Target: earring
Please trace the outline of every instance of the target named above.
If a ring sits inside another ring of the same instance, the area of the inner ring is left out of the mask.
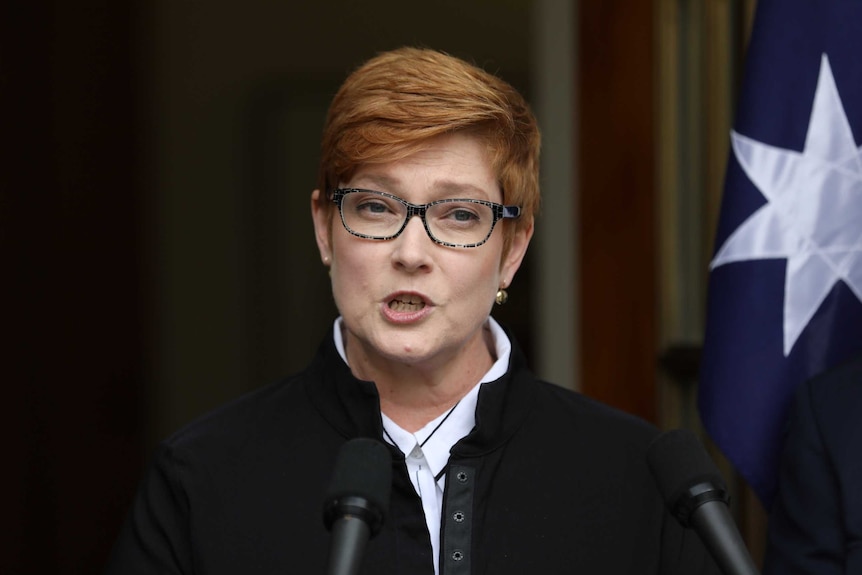
[[[506,290],[500,287],[496,294],[495,301],[497,305],[502,305],[506,303],[508,299],[508,294]]]
[[[322,259],[324,265],[327,266],[330,264],[330,260],[329,256],[324,256]]]

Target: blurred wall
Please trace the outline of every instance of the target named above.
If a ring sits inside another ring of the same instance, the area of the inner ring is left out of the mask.
[[[3,342],[0,372],[3,394],[4,465],[0,480],[3,504],[4,537],[0,538],[0,573],[94,573],[104,561],[107,549],[128,504],[130,488],[140,475],[143,419],[139,410],[145,398],[148,299],[143,288],[141,213],[142,204],[138,107],[146,100],[139,87],[132,4],[85,0],[76,3],[6,2],[0,12],[0,131],[3,143],[0,164],[0,246]]]

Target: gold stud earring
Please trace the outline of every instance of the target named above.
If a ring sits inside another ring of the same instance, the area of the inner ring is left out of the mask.
[[[500,287],[496,294],[495,301],[497,305],[502,305],[506,303],[508,299],[508,294],[506,290]]]

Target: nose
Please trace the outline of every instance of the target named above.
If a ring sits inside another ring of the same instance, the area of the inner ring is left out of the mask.
[[[426,269],[430,269],[430,251],[435,245],[427,233],[420,217],[416,216],[409,219],[404,230],[397,238],[393,239],[392,261],[394,266],[410,271],[414,271]]]

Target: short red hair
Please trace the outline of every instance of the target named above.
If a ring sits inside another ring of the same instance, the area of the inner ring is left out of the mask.
[[[540,136],[536,120],[524,98],[510,84],[487,72],[456,57],[430,49],[402,48],[377,55],[354,71],[344,82],[331,103],[323,132],[318,180],[318,188],[327,196],[341,183],[347,181],[360,166],[399,160],[420,149],[431,137],[454,132],[470,132],[486,142],[490,159],[503,193],[504,204],[521,206],[522,217],[514,221],[514,227],[506,226],[506,252],[514,229],[529,226],[538,210],[540,201],[538,174],[539,164]]]

